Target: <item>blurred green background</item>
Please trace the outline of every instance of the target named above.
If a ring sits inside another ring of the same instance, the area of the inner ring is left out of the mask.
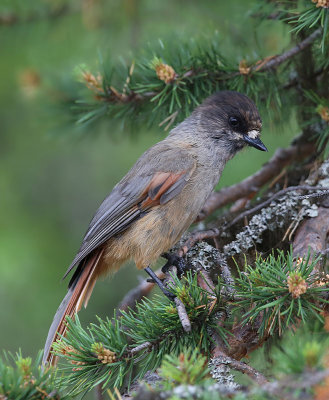
[[[229,2],[208,0],[106,0],[56,1],[0,0],[0,194],[1,198],[0,241],[0,344],[3,349],[15,351],[22,347],[23,354],[35,356],[38,349],[42,348],[51,320],[66,291],[67,283],[60,280],[74,256],[89,222],[99,204],[114,185],[130,168],[142,152],[166,134],[158,128],[144,130],[136,137],[118,130],[117,125],[90,126],[85,134],[73,125],[64,127],[61,113],[56,108],[56,84],[73,79],[74,66],[84,63],[96,71],[99,53],[118,61],[120,56],[129,61],[142,49],[159,38],[169,43],[183,37],[211,36],[217,31],[222,41],[223,53],[236,59],[237,64],[247,54],[263,56],[279,53],[287,44],[287,33],[270,22],[259,24],[248,15],[254,1],[234,0]],[[264,115],[263,140],[270,151],[266,155],[250,148],[239,155],[227,166],[219,186],[232,184],[254,172],[271,156],[277,147],[287,145],[295,131],[294,119],[277,129]],[[97,284],[87,310],[80,312],[84,323],[95,320],[95,315],[112,315],[114,308],[130,288],[134,287],[146,275],[130,266],[122,270],[110,281],[101,282]]]

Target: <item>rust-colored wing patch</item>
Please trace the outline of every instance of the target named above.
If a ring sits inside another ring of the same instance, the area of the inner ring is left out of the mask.
[[[182,186],[184,186],[186,182],[185,180],[186,170],[178,173],[168,172],[159,172],[155,174],[148,185],[143,192],[142,197],[147,196],[141,203],[140,205],[143,210],[147,209],[153,206],[163,204],[167,201],[162,201],[164,195],[175,185],[178,187],[180,182],[182,183]]]

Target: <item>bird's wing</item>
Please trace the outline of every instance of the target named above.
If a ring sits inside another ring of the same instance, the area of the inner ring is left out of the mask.
[[[86,233],[81,246],[76,256],[67,271],[65,276],[90,253],[109,239],[115,235],[120,233],[127,229],[131,223],[145,215],[151,207],[165,204],[179,194],[191,176],[196,166],[196,159],[186,151],[168,148],[161,150],[161,159],[156,151],[153,156],[154,148],[145,153],[132,169],[113,190],[100,206],[92,220]],[[149,163],[148,164],[148,160],[153,160]]]

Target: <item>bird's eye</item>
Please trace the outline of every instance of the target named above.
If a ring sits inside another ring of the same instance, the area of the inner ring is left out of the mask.
[[[238,127],[240,123],[239,124],[239,120],[235,117],[230,117],[229,120],[229,124],[234,128]]]

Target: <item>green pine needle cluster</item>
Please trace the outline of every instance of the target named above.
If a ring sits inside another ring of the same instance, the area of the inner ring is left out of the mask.
[[[323,53],[325,49],[325,43],[328,31],[329,15],[329,9],[322,6],[316,6],[317,1],[315,0],[311,6],[307,7],[310,1],[304,2],[304,7],[307,6],[299,12],[297,12],[295,16],[288,18],[289,23],[293,25],[293,30],[291,31],[298,33],[304,30],[309,30],[320,25],[322,29],[321,48]]]
[[[288,384],[292,382],[298,382],[305,372],[317,373],[328,367],[328,354],[329,347],[328,334],[319,323],[315,321],[311,331],[302,327],[295,331],[290,330],[286,333],[281,341],[272,347],[270,355],[272,368],[274,372],[273,378],[278,379],[277,390],[271,393],[271,389],[257,385],[251,385],[247,388],[243,386],[236,390],[236,393],[221,393],[221,389],[210,377],[210,371],[207,366],[207,360],[197,349],[193,350],[187,348],[184,352],[176,356],[166,355],[163,360],[161,366],[158,370],[158,374],[161,379],[155,387],[144,386],[142,391],[137,392],[137,399],[147,398],[146,393],[153,394],[153,399],[179,400],[183,398],[187,400],[199,399],[204,400],[281,400],[284,393],[287,398],[298,399],[301,392],[311,393],[310,387],[305,390]],[[112,395],[110,400],[122,400],[122,396],[116,398]]]
[[[301,374],[306,370],[311,369],[318,370],[328,366],[328,352],[329,348],[328,333],[323,329],[323,325],[315,321],[312,331],[305,326],[297,330],[297,332],[290,331],[285,334],[280,344],[274,345],[271,351],[271,357],[273,361],[274,369],[276,376],[281,377],[285,375]]]
[[[207,358],[200,353],[199,349],[192,350],[188,348],[177,356],[169,354],[166,355],[163,360],[159,371],[159,375],[163,380],[164,388],[170,389],[178,385],[200,385],[205,383],[209,378],[209,370],[207,366]]]
[[[176,45],[159,41],[158,45],[148,50],[147,54],[135,59],[130,65],[112,64],[100,60],[100,73],[94,74],[89,71],[85,65],[78,68],[78,80],[88,89],[78,94],[73,109],[74,113],[80,115],[77,124],[87,124],[106,117],[115,120],[120,120],[122,124],[128,124],[131,119],[135,128],[137,124],[151,125],[158,124],[166,129],[188,116],[203,99],[216,91],[229,89],[243,92],[255,99],[255,101],[261,103],[260,95],[266,93],[265,109],[269,112],[280,109],[281,101],[278,89],[279,82],[274,72],[264,72],[250,69],[259,60],[254,58],[249,64],[245,73],[240,73],[238,61],[226,59],[221,53],[219,37],[217,33],[212,37],[198,41],[192,40]]]
[[[173,292],[183,301],[193,327],[192,332],[188,334],[183,331],[176,308],[163,296],[155,296],[152,300],[146,299],[137,306],[136,311],[123,312],[122,317],[104,321],[99,318],[97,324],[91,324],[86,331],[81,325],[77,316],[75,322],[68,320],[68,331],[66,337],[54,345],[56,355],[66,360],[62,367],[62,371],[66,373],[61,384],[70,389],[70,394],[75,395],[83,391],[88,390],[101,383],[102,387],[120,388],[124,386],[129,386],[134,381],[143,377],[147,371],[156,369],[161,363],[166,354],[178,355],[188,347],[196,348],[208,355],[212,343],[209,332],[210,328],[216,329],[225,341],[225,330],[216,326],[216,314],[221,306],[221,298],[219,292],[209,293],[197,285],[197,277],[188,272],[187,277],[180,281],[176,277]]]
[[[279,370],[291,374],[302,374],[310,369],[317,371],[323,369],[325,350],[329,345],[323,326],[323,306],[328,304],[329,281],[326,275],[319,276],[316,268],[319,259],[307,257],[295,260],[290,252],[279,251],[265,259],[257,258],[254,266],[246,265],[243,271],[239,271],[231,286],[235,293],[228,303],[226,297],[221,295],[221,291],[226,291],[226,285],[220,280],[214,289],[205,290],[198,285],[198,274],[189,271],[183,279],[174,278],[170,289],[184,304],[192,326],[191,333],[184,332],[176,308],[163,296],[146,299],[137,305],[136,310],[124,311],[120,317],[104,320],[98,318],[98,324],[90,324],[87,329],[83,328],[77,316],[75,321],[68,319],[67,335],[54,344],[55,353],[60,359],[60,365],[56,377],[51,370],[42,371],[39,366],[40,356],[32,368],[31,358],[24,359],[20,354],[12,358],[15,366],[9,366],[10,356],[0,360],[0,397],[20,399],[42,399],[45,393],[53,399],[64,399],[55,388],[60,387],[72,398],[99,385],[110,393],[129,389],[132,383],[142,379],[148,371],[157,370],[162,380],[157,391],[168,394],[167,399],[179,399],[178,393],[185,387],[191,389],[191,396],[185,398],[194,399],[193,390],[198,392],[198,398],[212,400],[216,383],[210,376],[207,364],[214,344],[214,332],[228,347],[237,321],[246,326],[260,320],[259,329],[260,339],[265,336],[275,344],[277,337],[282,335],[296,344],[280,347],[280,352],[276,351],[273,358]],[[281,397],[271,396],[258,387],[235,395],[234,399],[255,399],[259,395],[269,399],[276,399]],[[308,325],[312,325],[312,333],[303,333]],[[292,337],[292,330],[298,326],[302,327]],[[226,314],[228,318],[221,318]]]
[[[192,332],[186,333],[182,328],[176,308],[164,296],[156,296],[152,299],[145,299],[132,311],[123,312],[121,317],[105,321],[99,318],[97,324],[91,324],[86,330],[82,327],[77,316],[75,321],[68,320],[68,331],[65,338],[55,344],[55,352],[62,360],[61,371],[65,372],[61,382],[64,387],[68,387],[72,396],[101,384],[103,389],[130,387],[131,383],[143,377],[147,371],[155,371],[165,360],[163,371],[170,371],[173,360],[169,357],[177,357],[188,348],[197,349],[196,352],[208,357],[213,344],[212,332],[216,331],[223,343],[229,344],[233,319],[241,321],[243,325],[254,324],[256,320],[261,321],[258,329],[261,337],[277,337],[300,323],[305,324],[311,320],[323,321],[321,314],[324,305],[328,303],[329,283],[325,277],[319,277],[315,268],[320,259],[307,257],[295,261],[291,252],[285,253],[281,251],[264,259],[258,258],[253,266],[247,265],[238,275],[233,286],[235,297],[230,303],[233,313],[232,317],[218,323],[220,316],[227,311],[227,300],[219,294],[226,287],[221,280],[212,292],[202,289],[198,284],[197,275],[189,271],[181,281],[176,277],[170,289],[184,304],[192,326]],[[183,379],[183,372],[186,359],[180,358],[182,365],[178,375],[172,375],[172,380]],[[194,370],[190,364],[191,370],[184,371],[190,378]],[[195,362],[195,367],[200,366],[201,362]],[[195,352],[191,357],[197,357]]]
[[[159,125],[166,130],[189,115],[206,97],[218,90],[234,90],[245,93],[253,99],[260,108],[262,115],[269,114],[272,119],[279,120],[278,114],[282,120],[283,113],[290,115],[293,108],[299,105],[299,99],[296,95],[292,77],[296,77],[298,57],[288,58],[278,66],[270,68],[265,67],[272,57],[264,58],[254,53],[237,59],[224,57],[220,44],[222,40],[217,32],[212,36],[201,39],[159,41],[129,61],[114,62],[100,58],[98,72],[93,72],[85,65],[77,66],[75,75],[80,83],[80,87],[68,86],[67,96],[62,96],[65,100],[65,109],[71,111],[71,117],[80,127],[100,121],[118,121],[123,128],[145,126]],[[272,19],[273,24],[287,24],[292,27],[291,35],[303,33],[307,37],[313,29],[320,27],[322,31],[320,39],[313,43],[314,52],[321,46],[321,55],[316,58],[319,65],[314,66],[319,70],[326,68],[322,64],[327,62],[328,36],[328,9],[306,1],[298,8],[295,2],[263,2],[251,12],[251,16]]]
[[[42,352],[39,353],[34,363],[30,357],[24,358],[20,352],[15,355],[8,353],[4,353],[3,357],[0,357],[0,399],[8,400],[12,399],[19,400],[41,400],[45,399],[60,400],[68,399],[69,398],[60,392],[56,383],[56,376],[55,371],[47,369],[43,372],[40,366],[42,356]]]
[[[277,333],[281,335],[284,330],[301,320],[305,323],[311,317],[323,320],[319,313],[322,311],[321,305],[328,303],[324,295],[329,292],[328,282],[320,283],[319,277],[313,270],[320,259],[316,258],[310,259],[310,256],[295,261],[291,252],[285,255],[283,251],[279,251],[277,256],[271,255],[265,260],[258,258],[253,266],[246,265],[243,271],[239,271],[239,276],[237,280],[237,306],[248,310],[244,315],[244,323],[252,322],[261,316],[261,322],[259,331],[262,336],[268,336]]]

